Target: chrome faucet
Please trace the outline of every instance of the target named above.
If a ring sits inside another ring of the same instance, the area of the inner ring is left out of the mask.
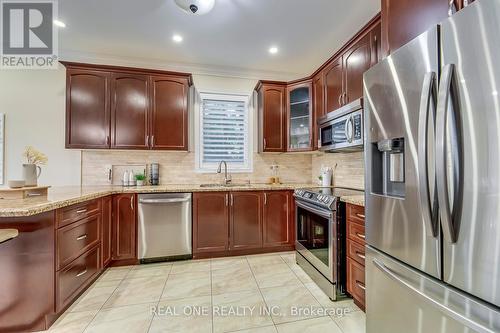
[[[227,166],[227,165],[226,161],[222,160],[219,164],[217,171],[217,172],[219,175],[222,171],[222,164],[224,164],[224,179],[223,184],[226,185],[231,183],[231,178],[230,174],[228,177]]]

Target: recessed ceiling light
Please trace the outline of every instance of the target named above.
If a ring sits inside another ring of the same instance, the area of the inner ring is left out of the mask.
[[[179,43],[183,41],[183,37],[177,34],[174,34],[172,38],[174,42]]]
[[[278,48],[275,46],[271,47],[270,46],[269,53],[272,54],[277,54],[278,52]]]
[[[59,27],[65,28],[66,26],[67,25],[63,22],[59,20],[53,20],[53,24]]]

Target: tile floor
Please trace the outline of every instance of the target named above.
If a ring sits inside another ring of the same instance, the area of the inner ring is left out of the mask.
[[[86,333],[139,332],[202,332],[277,333],[300,332],[365,333],[365,315],[349,300],[334,303],[318,288],[295,262],[295,252],[206,260],[189,261],[114,268],[108,269],[59,319],[48,332]]]

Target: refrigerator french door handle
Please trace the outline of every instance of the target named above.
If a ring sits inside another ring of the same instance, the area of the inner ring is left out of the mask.
[[[401,275],[391,269],[377,259],[373,259],[372,261],[374,265],[388,277],[392,280],[411,291],[415,295],[435,307],[444,314],[450,317],[473,330],[474,332],[483,333],[494,333],[495,331],[476,322],[441,303],[437,300],[426,294],[410,283],[404,280]]]
[[[435,110],[437,90],[436,89],[436,72],[428,72],[425,75],[422,87],[422,92],[420,104],[418,130],[418,163],[419,175],[418,190],[420,203],[422,207],[422,214],[426,229],[427,235],[431,237],[437,237],[438,232],[438,227],[436,215],[436,209],[432,208],[437,206],[436,197],[432,198],[432,203],[429,187],[429,181],[428,166],[429,164],[427,152],[429,146],[428,137],[428,131],[435,128],[429,129],[429,116],[435,117],[434,110],[431,115],[430,109]]]
[[[454,79],[454,72],[455,68],[453,64],[447,64],[443,69],[439,90],[436,121],[436,167],[437,189],[440,216],[442,223],[444,239],[451,243],[456,243],[458,235],[457,229],[453,221],[453,213],[451,207],[448,179],[447,156],[447,132],[448,106],[450,101],[452,89],[456,89]],[[454,201],[455,209],[460,205],[458,193],[462,192],[460,188],[462,185],[458,179],[458,184],[454,184]],[[458,103],[454,103],[455,118],[459,115],[455,109]],[[461,157],[458,157],[459,163],[461,164]],[[462,169],[462,165],[459,165],[460,173]],[[453,177],[454,181],[456,182],[457,177]],[[458,129],[457,136],[460,136]]]

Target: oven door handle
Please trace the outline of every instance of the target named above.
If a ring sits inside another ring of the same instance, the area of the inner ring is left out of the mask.
[[[314,213],[320,216],[325,218],[330,219],[333,217],[333,213],[330,211],[320,209],[313,206],[296,200],[296,204],[297,206]]]

